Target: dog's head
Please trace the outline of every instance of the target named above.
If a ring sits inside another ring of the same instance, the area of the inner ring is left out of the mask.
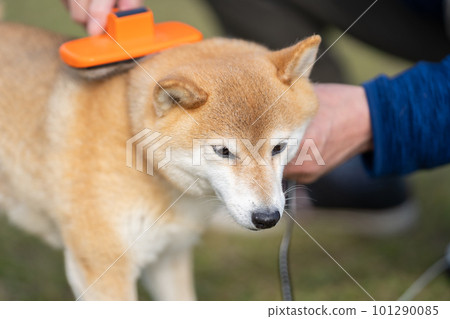
[[[269,228],[275,225],[281,217],[285,202],[281,184],[283,168],[295,155],[307,125],[317,108],[317,101],[308,77],[315,59],[320,40],[320,36],[312,36],[289,48],[273,52],[259,45],[239,40],[214,39],[165,51],[142,63],[143,68],[136,68],[130,72],[130,94],[132,125],[135,132],[149,128],[172,138],[153,154],[155,166],[167,156],[167,148],[170,147],[170,159],[158,172],[180,189],[184,190],[197,180],[189,192],[200,196],[214,193],[224,202],[233,218],[241,225],[252,230]]]

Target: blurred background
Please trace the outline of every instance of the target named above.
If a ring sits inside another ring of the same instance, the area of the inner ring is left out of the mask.
[[[417,173],[408,178],[412,185],[420,215],[414,226],[400,233],[383,236],[371,236],[355,233],[331,218],[317,218],[311,213],[299,214],[299,222],[376,300],[395,300],[433,263],[442,256],[450,239],[450,167]],[[278,249],[284,229],[282,223],[271,231],[255,233],[230,229],[221,230],[215,227],[207,232],[196,249],[195,270],[198,298],[202,300],[281,300],[278,276]],[[0,215],[0,300],[72,300],[73,296],[65,278],[62,252],[51,249],[36,239],[10,226],[5,217]],[[290,254],[290,262],[295,300],[368,300],[367,296],[300,228],[295,226]],[[329,51],[341,64],[346,83],[359,84],[381,73],[393,75],[411,66],[411,62],[396,58],[364,44],[345,34]],[[84,29],[72,22],[59,0],[5,0],[5,20],[41,27],[73,37],[85,36]],[[207,3],[200,0],[166,0],[162,1],[145,1],[155,13],[155,21],[178,20],[191,24],[201,30],[206,37],[221,36],[224,32],[216,16]],[[450,300],[450,279],[442,274],[416,298],[420,300]],[[325,47],[332,43],[343,31],[329,27],[323,33]],[[140,288],[141,299],[149,299],[148,295]]]

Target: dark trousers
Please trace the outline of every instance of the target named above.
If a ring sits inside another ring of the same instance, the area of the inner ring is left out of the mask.
[[[303,38],[313,34],[321,34],[329,25],[345,30],[372,4],[374,0],[207,0],[216,12],[227,33],[233,36],[250,40],[264,44],[270,48],[277,49],[290,45]],[[443,12],[438,13],[422,8],[410,5],[411,0],[379,0],[347,33],[379,49],[415,62],[420,60],[439,61],[450,53],[450,41],[445,32]],[[342,82],[343,77],[340,67],[333,57],[332,49],[315,65],[311,78],[315,81],[326,82]],[[326,42],[321,48],[327,48]]]

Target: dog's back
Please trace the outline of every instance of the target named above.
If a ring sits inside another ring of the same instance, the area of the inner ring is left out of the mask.
[[[45,118],[47,113],[46,104],[53,86],[59,65],[57,54],[57,46],[63,39],[44,31],[20,25],[1,23],[0,30],[2,37],[2,43],[0,50],[0,126],[1,135],[0,141],[3,146],[0,150],[0,171],[4,173],[12,168],[6,166],[18,161],[18,157],[22,158],[26,157],[28,161],[28,168],[32,169],[37,156],[42,156],[45,151],[40,144],[33,143],[33,141],[46,139],[44,126]]]
[[[5,23],[0,23],[0,31],[2,38],[0,49],[0,128],[3,134],[0,138],[9,140],[16,145],[26,140],[30,141],[30,137],[43,133],[41,127],[35,127],[40,121],[35,120],[45,115],[45,106],[51,90],[60,64],[57,54],[57,47],[62,42],[62,38],[45,31],[21,25]],[[14,132],[11,131],[10,127],[14,127]],[[24,139],[24,135],[29,138]]]
[[[47,154],[48,137],[45,127],[47,116],[47,101],[50,95],[60,65],[57,53],[57,48],[64,38],[51,33],[22,25],[6,23],[0,23],[0,32],[2,36],[2,44],[0,48],[0,133],[0,178],[0,207],[8,212],[12,221],[20,224],[27,229],[37,226],[45,233],[50,226],[45,219],[41,218],[40,208],[37,202],[46,188],[42,177],[49,169],[41,165],[46,162],[42,160]],[[28,213],[34,210],[31,206],[35,206],[35,219]],[[27,224],[23,226],[22,220],[28,220]],[[27,219],[21,218],[26,211]]]
[[[92,202],[89,195],[101,189],[106,197],[118,191],[107,190],[100,184],[107,178],[122,182],[109,183],[108,187],[119,188],[128,183],[120,178],[137,180],[138,184],[147,177],[129,169],[124,164],[124,149],[129,130],[126,111],[126,75],[119,75],[100,81],[93,81],[63,65],[58,55],[58,47],[64,41],[63,37],[35,28],[18,25],[1,23],[0,31],[3,35],[0,50],[0,152],[0,209],[7,213],[11,222],[57,246],[61,244],[60,229],[54,225],[64,212],[75,210],[74,205],[81,210],[84,204]],[[109,197],[104,200],[103,207],[115,206]],[[128,190],[135,195],[134,188],[129,184]],[[122,200],[127,197],[122,193]]]

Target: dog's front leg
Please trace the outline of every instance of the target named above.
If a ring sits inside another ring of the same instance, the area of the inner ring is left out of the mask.
[[[193,273],[192,250],[190,247],[182,250],[166,252],[156,262],[151,264],[144,269],[142,275],[143,283],[155,300],[195,300],[196,296],[194,286]]]
[[[128,254],[124,254],[127,247],[120,238],[120,233],[111,225],[106,221],[97,220],[92,215],[88,218],[71,220],[70,225],[70,230],[64,230],[66,275],[77,300],[137,300],[136,284],[137,276],[137,269],[133,263],[132,257]]]

